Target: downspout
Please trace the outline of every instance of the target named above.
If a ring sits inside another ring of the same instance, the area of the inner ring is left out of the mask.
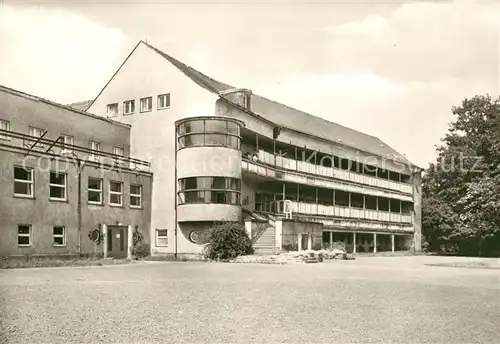
[[[77,209],[77,213],[78,219],[77,217],[78,225],[78,253],[80,256],[81,252],[81,242],[82,220],[82,204],[81,200],[82,196],[82,191],[81,180],[82,168],[81,164],[80,159],[77,159],[77,170],[78,176],[77,174],[78,182],[78,196]]]
[[[177,190],[178,186],[177,173],[177,157],[178,145],[177,128],[177,124],[174,129],[175,130],[174,135],[174,139],[175,141],[174,145],[175,149],[174,160],[174,184],[175,182],[174,191],[174,213],[175,211],[174,218],[174,257],[177,258],[177,249],[178,251],[177,244],[177,205],[178,199]]]

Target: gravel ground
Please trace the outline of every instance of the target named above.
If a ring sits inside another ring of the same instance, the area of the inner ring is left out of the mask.
[[[95,267],[26,269],[0,271],[0,343],[293,343],[304,342],[341,343],[403,343],[498,343],[500,336],[500,277],[498,271],[428,266],[424,264],[454,260],[449,257],[368,257],[350,261],[329,261],[320,264],[282,265],[154,262],[128,265]]]

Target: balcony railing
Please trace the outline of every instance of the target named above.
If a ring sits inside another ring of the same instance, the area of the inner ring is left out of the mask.
[[[412,194],[412,185],[405,183],[382,179],[333,167],[327,167],[280,156],[276,156],[268,152],[259,149],[258,154],[258,161],[262,163],[288,170],[297,171],[329,178],[335,178],[351,182],[398,191],[403,193]]]
[[[376,210],[347,207],[336,205],[335,206],[309,203],[291,201],[291,206],[292,214],[296,213],[319,216],[326,216],[344,218],[363,220],[368,220],[384,222],[413,224],[413,218],[412,214],[405,214]],[[284,214],[284,200],[262,204],[262,211]]]
[[[387,189],[384,189],[336,180],[317,175],[313,177],[303,175],[296,171],[291,171],[280,174],[274,170],[280,167],[268,166],[263,162],[257,161],[242,160],[242,169],[259,175],[274,179],[279,179],[286,182],[301,184],[305,184],[318,187],[342,190],[342,191],[363,194],[378,197],[382,197],[396,199],[403,201],[412,202],[413,200],[412,195],[402,193]]]
[[[150,172],[151,166],[149,162],[125,156],[121,156],[107,152],[94,150],[80,146],[67,144],[60,141],[36,137],[17,132],[4,130],[0,130],[0,144],[6,147],[22,149],[27,155],[29,151],[33,154],[47,154],[51,156],[58,156],[70,160],[76,160],[87,161],[105,166],[123,167],[139,171]]]

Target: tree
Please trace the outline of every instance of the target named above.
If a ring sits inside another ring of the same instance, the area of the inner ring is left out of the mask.
[[[471,99],[465,99],[459,107],[454,107],[452,111],[456,118],[442,141],[442,145],[437,148],[438,157],[436,162],[430,165],[423,177],[423,234],[432,250],[444,250],[455,249],[460,253],[479,255],[488,254],[499,235],[500,217],[497,207],[500,201],[500,98],[493,99],[488,96],[476,96]]]

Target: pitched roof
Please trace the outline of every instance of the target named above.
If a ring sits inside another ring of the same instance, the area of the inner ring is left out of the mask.
[[[74,109],[82,111],[86,111],[89,107],[93,100],[88,100],[84,101],[73,103],[66,105]]]
[[[283,128],[310,135],[333,143],[339,145],[350,147],[361,151],[390,159],[414,166],[407,158],[385,143],[378,138],[307,113],[277,102],[256,94],[252,94],[251,101],[251,112],[276,124]],[[141,42],[165,58],[198,85],[209,91],[217,94],[225,90],[234,89],[234,87],[216,80],[183,63],[145,42]]]
[[[16,95],[24,98],[43,103],[66,110],[71,111],[75,113],[110,123],[130,128],[131,126],[127,124],[109,119],[101,116],[98,116],[88,112],[74,108],[68,105],[65,105],[58,103],[36,96],[14,89],[1,85],[0,86],[0,91]]]

